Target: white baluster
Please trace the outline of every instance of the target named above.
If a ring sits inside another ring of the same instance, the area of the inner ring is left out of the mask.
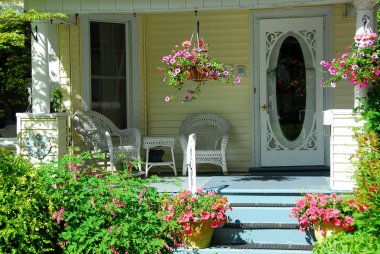
[[[196,182],[196,171],[195,152],[196,140],[196,136],[195,134],[191,134],[188,139],[188,144],[186,153],[186,157],[187,159],[186,163],[188,170],[188,185],[189,189],[193,194],[195,193],[197,189]]]

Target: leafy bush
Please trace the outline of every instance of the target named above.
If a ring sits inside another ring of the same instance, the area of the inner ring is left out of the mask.
[[[29,163],[20,157],[16,157],[2,147],[0,150],[0,243],[0,253],[41,253],[54,251],[58,227],[51,221],[51,217],[49,211],[49,198],[43,191],[39,181],[40,177],[38,171],[32,167]]]
[[[371,131],[357,134],[358,146],[357,152],[353,157],[353,164],[356,168],[354,176],[357,187],[354,191],[354,198],[363,212],[358,214],[356,223],[359,228],[363,228],[380,236],[380,154],[379,139],[378,135]]]
[[[51,164],[41,169],[45,172],[46,191],[51,195],[56,209],[51,218],[62,228],[57,242],[65,253],[167,253],[173,246],[167,222],[157,215],[161,205],[161,196],[156,189],[150,186],[151,180],[146,180],[130,176],[129,170],[118,174],[89,176],[78,174],[79,166],[83,162],[84,156],[89,156],[87,153],[82,156],[67,155],[56,164]]]
[[[371,130],[377,133],[378,134],[380,134],[380,81],[377,81],[375,84],[370,87],[367,96],[361,106],[355,109],[356,112],[360,112],[363,119],[365,120],[364,127],[365,130]]]
[[[34,10],[29,10],[20,14],[14,9],[4,10],[0,4],[0,128],[9,124],[14,124],[16,120],[15,115],[16,112],[24,112],[28,106],[28,94],[27,90],[28,86],[31,81],[31,54],[30,41],[31,37],[30,26],[30,22],[34,20],[50,20],[54,18],[66,19],[66,15],[58,13],[39,13]]]
[[[352,197],[355,205],[360,212],[355,213],[354,217],[356,229],[353,233],[345,232],[340,233],[324,239],[321,243],[317,243],[315,248],[313,249],[313,253],[323,253],[350,254],[363,253],[374,254],[380,252],[380,169],[380,157],[379,136],[374,132],[370,130],[369,131],[357,132],[358,149],[352,160],[353,164],[356,168],[354,178],[356,181],[356,187],[353,193]]]
[[[328,253],[341,254],[363,254],[361,253],[370,254],[376,254],[380,252],[380,240],[378,236],[369,233],[364,231],[354,231],[353,233],[341,232],[330,236],[326,238],[320,243],[316,243],[313,249],[313,254],[324,254]]]

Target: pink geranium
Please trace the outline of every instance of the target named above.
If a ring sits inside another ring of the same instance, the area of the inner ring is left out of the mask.
[[[228,204],[228,199],[213,192],[206,192],[201,189],[199,189],[194,195],[189,191],[183,191],[174,196],[168,196],[163,202],[160,214],[163,220],[177,222],[177,230],[176,234],[180,235],[185,235],[198,234],[199,232],[200,225],[206,222],[210,223],[211,227],[216,228],[227,221],[227,217],[226,212],[232,208]],[[192,224],[197,224],[197,227],[192,228]]]
[[[317,222],[330,222],[336,226],[342,226],[348,230],[354,230],[354,220],[352,217],[353,211],[356,209],[349,209],[354,206],[353,201],[350,201],[333,193],[329,195],[321,193],[313,193],[311,194],[305,194],[305,196],[297,201],[296,205],[291,209],[290,213],[290,217],[296,218],[299,224],[299,228],[301,232],[303,232],[308,229],[313,228],[313,224]]]

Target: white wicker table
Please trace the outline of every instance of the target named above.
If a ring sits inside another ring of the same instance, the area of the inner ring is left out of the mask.
[[[175,137],[171,136],[144,136],[142,139],[142,149],[146,149],[145,175],[147,178],[148,174],[148,172],[152,166],[167,166],[171,167],[174,171],[175,176],[177,176],[174,154],[175,141]],[[157,148],[159,147],[166,147],[170,148],[171,152],[171,156],[172,160],[171,161],[153,162],[149,162],[149,150],[153,148]]]

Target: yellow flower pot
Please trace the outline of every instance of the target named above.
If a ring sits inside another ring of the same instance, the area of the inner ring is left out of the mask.
[[[325,222],[319,223],[321,222],[316,222],[313,224],[314,228],[314,233],[316,238],[318,242],[320,242],[326,237],[328,237],[335,233],[341,232],[347,230],[342,226],[337,226],[333,225],[331,222]]]
[[[188,248],[195,248],[200,249],[209,247],[211,240],[213,234],[214,228],[211,227],[210,221],[205,221],[201,224],[202,223],[195,223],[191,225],[191,231],[194,232],[190,235],[187,235],[183,236],[183,244]]]

